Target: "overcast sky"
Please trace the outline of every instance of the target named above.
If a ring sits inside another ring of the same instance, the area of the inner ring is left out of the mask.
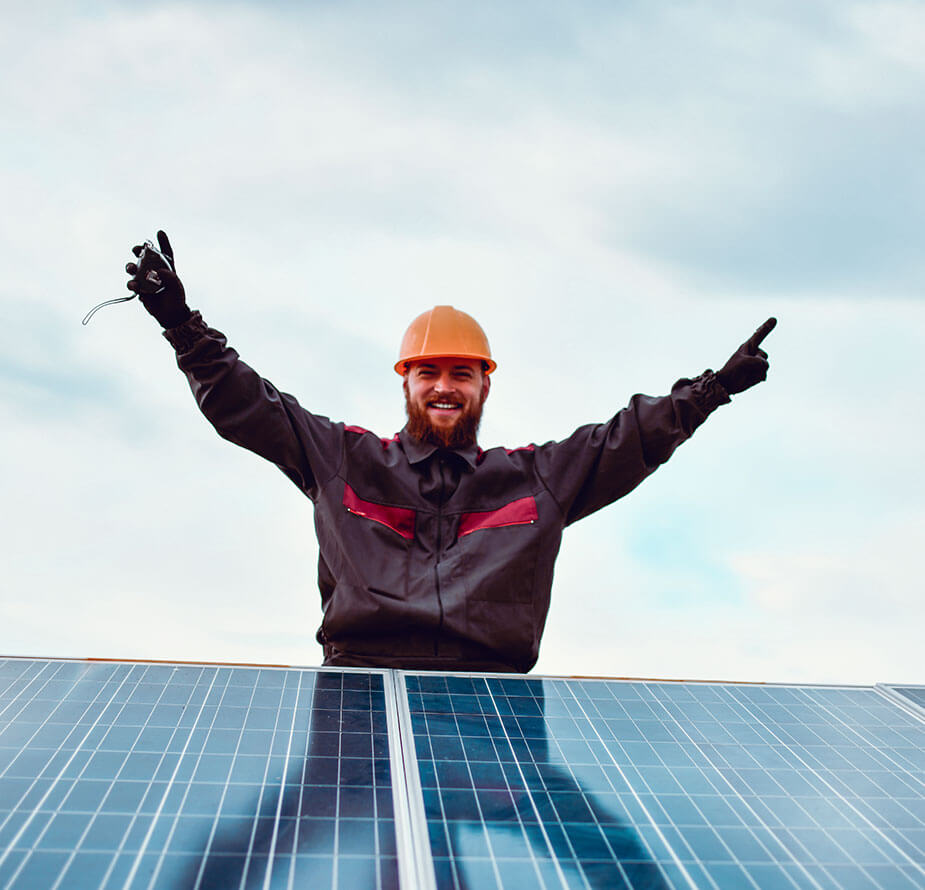
[[[628,497],[565,531],[539,673],[816,682],[925,682],[925,600],[920,562],[925,521],[923,381],[925,328],[925,5],[919,2],[656,2],[619,3],[44,3],[5,7],[0,39],[0,342],[0,483],[3,501],[0,654],[321,663],[312,505],[275,467],[222,441],[200,415],[158,327],[136,302],[105,308],[84,328],[79,320],[94,303],[123,294],[129,246],[165,228],[191,303],[264,375],[319,413],[390,435],[404,423],[400,382],[391,369],[406,323],[434,303],[452,303],[480,319],[499,363],[482,428],[482,447],[561,439],[582,423],[606,420],[636,392],[664,395],[676,379],[717,367],[766,317],[776,315],[769,380],[720,409],[669,462]]]

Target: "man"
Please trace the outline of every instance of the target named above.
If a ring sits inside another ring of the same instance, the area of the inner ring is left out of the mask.
[[[314,502],[323,621],[317,637],[324,649],[324,665],[418,669],[526,672],[535,664],[548,610],[555,561],[564,527],[625,495],[668,458],[720,404],[767,377],[767,354],[758,346],[777,322],[770,318],[718,371],[678,381],[666,397],[633,396],[629,406],[605,424],[583,426],[565,440],[521,448],[480,450],[475,438],[495,366],[485,334],[473,318],[448,306],[438,306],[413,321],[404,337],[395,370],[402,375],[409,423],[390,441],[363,430],[308,412],[239,359],[238,354],[187,305],[166,234],[158,232],[160,251],[135,246],[128,285],[163,327],[203,413],[223,437],[273,462]]]

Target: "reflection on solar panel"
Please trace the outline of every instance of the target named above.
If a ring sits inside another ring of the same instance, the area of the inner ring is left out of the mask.
[[[872,687],[810,687],[587,680],[365,671],[85,662],[0,659],[0,888],[132,888],[377,888],[535,888],[626,888],[656,890],[925,888],[925,714]]]
[[[10,888],[346,887],[393,888],[398,884],[383,676],[378,673],[12,660],[0,663],[0,884]]]
[[[925,888],[925,725],[873,689],[622,682],[406,675],[426,821],[438,887],[745,888]]]

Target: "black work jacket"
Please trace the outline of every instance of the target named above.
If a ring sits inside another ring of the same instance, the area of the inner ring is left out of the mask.
[[[714,408],[730,399],[710,371],[693,380],[679,380],[666,397],[634,396],[628,406],[605,424],[583,426],[563,441],[514,448],[444,450],[411,438],[404,429],[390,440],[307,411],[242,362],[221,333],[206,326],[198,312],[186,323],[166,332],[203,413],[223,437],[275,463],[314,503],[323,619],[318,635],[328,665],[401,667],[423,669],[527,672],[535,663],[550,602],[554,563],[564,527],[625,495],[666,460]]]

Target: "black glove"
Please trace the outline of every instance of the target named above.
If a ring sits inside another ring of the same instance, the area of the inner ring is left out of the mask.
[[[125,268],[127,273],[134,277],[127,282],[127,288],[137,293],[146,310],[166,329],[173,328],[186,321],[192,313],[186,303],[183,285],[175,272],[173,251],[165,232],[158,230],[157,237],[160,250],[144,245],[137,245],[131,248],[139,263],[129,262]]]
[[[777,319],[772,317],[767,320],[730,358],[720,371],[716,373],[716,378],[730,395],[739,393],[766,379],[769,365],[767,352],[759,348],[760,344],[776,325]]]

